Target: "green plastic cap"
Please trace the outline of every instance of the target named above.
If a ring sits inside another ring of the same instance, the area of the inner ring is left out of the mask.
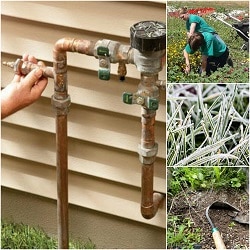
[[[106,81],[110,80],[110,71],[107,69],[99,69],[98,72],[98,78],[101,80],[106,80]]]
[[[133,94],[131,93],[124,92],[123,95],[123,102],[127,104],[132,104],[133,96]]]

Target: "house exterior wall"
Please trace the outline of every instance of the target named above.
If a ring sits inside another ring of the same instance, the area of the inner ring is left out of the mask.
[[[120,83],[117,74],[117,65],[112,65],[111,80],[105,83],[97,78],[98,60],[84,55],[68,53],[68,70],[69,92],[72,102],[68,119],[69,155],[69,192],[70,214],[70,233],[77,237],[92,239],[98,248],[165,248],[165,239],[166,211],[165,206],[161,207],[156,216],[150,220],[144,219],[140,213],[140,188],[141,168],[136,147],[140,141],[141,126],[140,117],[140,105],[124,105],[121,96],[123,92],[136,92],[140,76],[134,65],[128,65],[126,82]],[[166,5],[162,2],[136,2],[58,1],[1,1],[1,8],[1,61],[13,61],[21,57],[23,53],[28,53],[45,62],[47,66],[52,66],[54,44],[59,38],[68,37],[82,38],[95,41],[102,39],[116,40],[124,44],[129,44],[129,27],[142,20],[155,20],[166,22]],[[52,234],[56,234],[56,159],[55,136],[55,114],[51,106],[51,96],[53,92],[53,80],[49,78],[49,83],[41,98],[35,103],[3,120],[1,124],[1,135],[2,217],[39,225]],[[155,165],[154,190],[166,194],[165,139],[166,135],[165,92],[161,90],[160,105],[156,118],[156,140],[160,146]],[[13,79],[13,70],[2,66],[1,84],[3,88]],[[165,70],[159,74],[161,79],[165,79]]]

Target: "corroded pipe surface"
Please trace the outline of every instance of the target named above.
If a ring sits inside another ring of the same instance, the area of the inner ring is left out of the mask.
[[[67,56],[66,52],[75,52],[92,56],[94,55],[94,49],[95,43],[87,40],[71,38],[62,38],[55,43],[53,53],[53,64],[55,76],[54,82],[55,84],[55,91],[54,95],[55,99],[59,99],[59,100],[67,98],[68,87],[67,78]]]
[[[87,40],[82,39],[70,38],[62,38],[55,43],[54,48],[54,54],[55,56],[60,55],[57,53],[61,52],[63,53],[67,51],[70,52],[75,52],[91,56],[94,56],[94,50],[95,42]]]
[[[156,110],[149,109],[145,107],[142,107],[141,118],[142,129],[141,133],[140,156],[140,160],[142,163],[141,189],[141,213],[144,218],[149,219],[153,218],[157,212],[159,207],[163,201],[165,196],[159,193],[154,193],[153,188],[154,168],[154,164],[156,156],[158,150],[158,146],[155,140],[155,122]],[[139,88],[139,92],[143,93],[144,92],[148,95],[158,96],[158,88],[155,86],[157,77],[153,76],[149,78],[149,77],[142,76],[142,80]]]
[[[57,198],[58,236],[58,245],[59,249],[69,249],[68,217],[68,152],[67,129],[67,115],[69,111],[70,99],[68,92],[67,67],[67,52],[75,52],[90,55],[94,55],[94,47],[95,43],[85,40],[70,38],[64,38],[57,41],[54,46],[53,55],[54,84],[54,94],[52,97],[52,104],[56,110],[56,136],[57,158]]]

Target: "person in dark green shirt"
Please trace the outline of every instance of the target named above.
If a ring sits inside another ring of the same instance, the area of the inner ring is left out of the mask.
[[[216,33],[215,29],[208,25],[206,21],[201,17],[197,15],[189,14],[187,8],[184,7],[179,10],[179,17],[184,20],[186,21],[186,26],[188,39],[194,32],[199,32],[203,33],[204,32],[208,32],[213,34],[217,34]]]
[[[200,32],[196,32],[192,34],[188,40],[188,43],[183,51],[183,53],[186,63],[186,73],[190,73],[190,69],[189,54],[193,54],[195,51],[200,50],[202,55],[202,59],[201,72],[199,73],[206,73],[206,75],[210,75],[211,73],[224,66],[227,62],[227,60],[229,56],[229,51],[224,41],[218,36],[214,35],[209,32],[205,32],[201,33]]]

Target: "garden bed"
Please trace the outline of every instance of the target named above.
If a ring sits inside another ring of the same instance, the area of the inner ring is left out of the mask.
[[[201,168],[183,169],[182,174],[178,173],[181,168],[176,169],[171,168],[172,178],[168,178],[169,182],[167,209],[168,216],[167,235],[167,249],[215,249],[215,245],[213,241],[211,229],[205,214],[206,208],[216,201],[221,201],[229,203],[240,210],[237,221],[232,220],[234,215],[229,210],[219,209],[209,209],[209,215],[211,219],[220,232],[227,249],[249,249],[249,188],[246,184],[242,170],[238,168],[228,169],[213,167],[213,168],[201,170]],[[215,170],[222,175],[215,177]],[[168,176],[171,174],[168,171]],[[174,192],[178,189],[177,193]]]
[[[214,201],[221,200],[225,201],[240,209],[242,213],[247,215],[249,211],[249,201],[247,193],[244,191],[238,191],[227,189],[218,191],[214,190],[204,191],[196,191],[186,190],[181,192],[180,194],[169,201],[170,210],[168,213],[169,216],[178,216],[181,221],[188,218],[192,224],[192,231],[195,231],[195,227],[200,229],[200,241],[190,241],[193,246],[200,249],[215,249],[215,247],[212,236],[211,227],[206,218],[205,214],[206,208],[214,202]],[[233,221],[227,210],[218,210],[212,209],[209,213],[210,217],[220,232],[227,249],[249,249],[249,225],[245,224],[241,224]],[[183,245],[185,242],[180,241],[175,247],[178,248],[184,248]],[[188,235],[185,231],[182,233]]]
[[[205,7],[207,8],[199,8],[189,9],[188,12],[189,14],[193,14],[202,16],[216,12],[214,8]],[[172,10],[173,11],[168,11],[168,16],[175,17],[179,18],[178,12],[179,11],[174,8],[172,8]],[[169,9],[171,10],[171,8]]]
[[[248,45],[237,33],[234,29],[224,24],[211,16],[210,13],[214,12],[219,18],[224,19],[229,18],[224,14],[229,14],[241,20],[248,18],[249,9],[248,2],[244,2],[241,5],[236,2],[207,2],[201,1],[195,2],[173,2],[169,1],[167,10],[168,14],[167,17],[168,29],[167,38],[168,42],[167,49],[167,78],[168,82],[177,83],[239,83],[249,83],[249,58]],[[200,52],[196,52],[195,54],[190,56],[191,72],[189,75],[185,74],[185,61],[183,55],[183,50],[186,44],[186,37],[185,22],[179,19],[177,11],[182,6],[187,6],[190,10],[188,11],[202,15],[206,22],[215,29],[227,45],[230,52],[230,56],[234,64],[233,68],[226,66],[210,76],[200,76],[198,72],[201,65],[201,56]],[[230,25],[237,21],[231,20],[227,20]]]

